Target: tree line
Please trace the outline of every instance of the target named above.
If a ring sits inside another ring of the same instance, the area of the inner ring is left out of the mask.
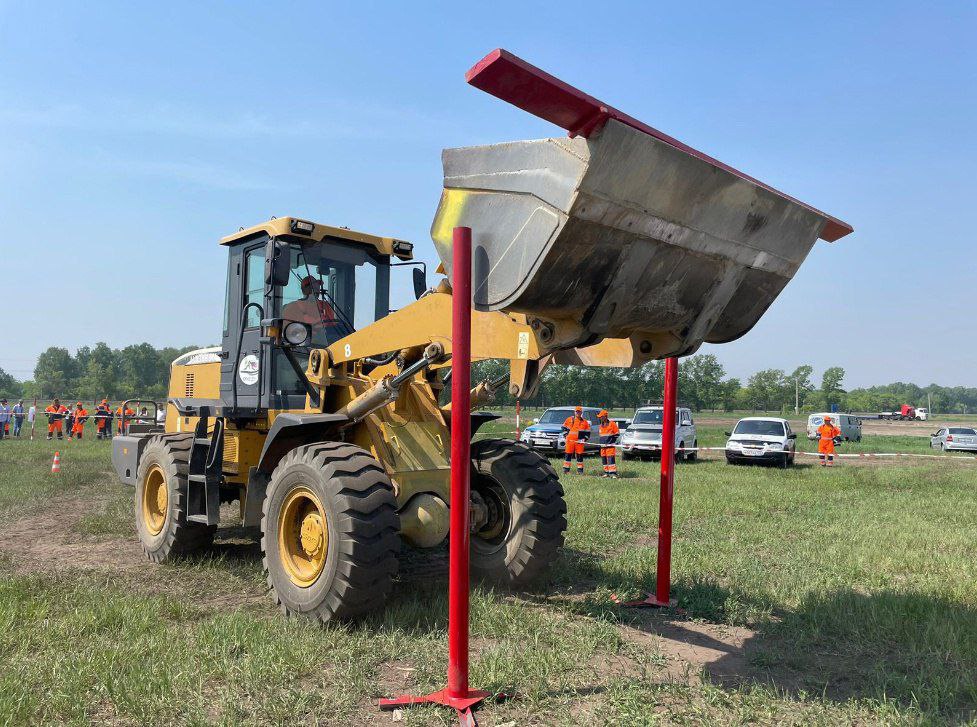
[[[679,399],[694,410],[718,410],[793,411],[795,403],[804,411],[839,409],[843,411],[869,412],[895,410],[902,404],[921,406],[930,403],[935,413],[977,413],[977,388],[899,383],[844,390],[845,369],[829,366],[815,382],[813,366],[802,365],[789,372],[779,369],[758,370],[745,381],[729,376],[714,354],[697,354],[682,360],[679,369]],[[58,397],[81,400],[137,398],[163,400],[166,396],[171,361],[195,346],[156,348],[146,342],[115,349],[101,342],[80,348],[73,354],[61,347],[50,347],[39,356],[32,380],[20,381],[0,369],[0,395],[9,399]],[[638,368],[597,368],[557,365],[546,368],[537,395],[521,403],[528,406],[547,406],[580,403],[622,408],[661,402],[665,364],[654,360]],[[498,361],[477,362],[472,381],[497,378],[507,372],[507,363]],[[503,406],[516,403],[502,387],[495,401]]]
[[[39,355],[32,380],[18,381],[0,369],[0,395],[10,399],[35,397],[45,399],[56,397],[89,401],[105,398],[112,400],[131,398],[162,400],[167,396],[170,363],[180,355],[197,347],[166,347],[158,349],[147,343],[137,344],[114,350],[102,341],[92,347],[82,346],[73,354],[63,347],[50,347]]]

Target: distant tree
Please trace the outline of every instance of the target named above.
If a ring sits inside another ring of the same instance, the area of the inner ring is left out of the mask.
[[[824,371],[822,376],[821,391],[825,408],[829,409],[833,406],[837,406],[841,409],[844,402],[843,399],[845,391],[840,387],[846,373],[842,367],[830,367]]]
[[[723,397],[723,379],[725,375],[725,371],[715,354],[697,354],[681,362],[679,369],[679,396],[682,401],[696,410],[704,408],[717,408],[722,405]]]
[[[785,376],[783,371],[779,369],[767,369],[755,373],[748,379],[747,391],[750,408],[758,410],[782,409],[785,390]]]
[[[0,367],[0,396],[10,399],[15,399],[22,396],[22,385],[11,375],[7,373]]]
[[[39,355],[34,372],[34,378],[41,396],[45,398],[70,395],[76,382],[77,374],[76,362],[66,348],[50,347]]]
[[[87,351],[85,372],[80,377],[77,389],[78,395],[87,399],[96,399],[101,397],[118,398],[119,394],[119,377],[120,373],[119,356],[103,342],[99,342],[93,349]]]
[[[800,407],[804,407],[812,391],[814,391],[815,387],[811,380],[813,373],[813,367],[809,365],[800,365],[792,373],[787,376],[787,383],[789,399],[792,399],[795,392],[794,388],[795,386]]]

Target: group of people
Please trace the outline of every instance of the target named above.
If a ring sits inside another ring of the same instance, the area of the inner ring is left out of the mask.
[[[112,428],[114,419],[117,434],[127,434],[132,421],[146,419],[149,415],[146,407],[142,407],[139,415],[130,407],[120,405],[114,412],[107,400],[103,399],[96,407],[93,416],[80,401],[72,408],[63,405],[57,397],[45,410],[48,421],[47,439],[63,439],[65,431],[69,440],[83,438],[85,425],[89,418],[94,418],[96,430],[96,439],[107,439],[112,437]]]
[[[16,437],[20,437],[25,418],[32,422],[36,411],[32,405],[29,409],[25,409],[23,400],[19,400],[16,404],[11,407],[6,398],[0,398],[0,439],[12,436]]]
[[[575,456],[576,462],[576,472],[584,475],[584,453],[591,434],[591,424],[582,414],[583,410],[582,406],[576,406],[573,415],[567,418],[562,425],[562,431],[565,437],[565,455],[563,467],[564,474],[569,473]],[[601,477],[617,479],[616,448],[620,433],[618,424],[610,419],[607,410],[600,410],[598,414],[598,432],[601,458],[603,470]]]

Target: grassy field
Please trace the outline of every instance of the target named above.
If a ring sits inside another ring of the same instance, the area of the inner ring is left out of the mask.
[[[629,598],[654,587],[658,468],[653,463],[624,463],[620,481],[574,476],[565,479],[569,512],[567,547],[549,579],[529,594],[474,590],[472,685],[519,696],[481,709],[480,724],[716,724],[959,723],[974,719],[977,697],[977,464],[938,460],[887,462],[822,470],[803,459],[793,470],[729,466],[717,460],[680,465],[677,473],[673,589],[686,613],[629,611],[614,606],[612,593]],[[280,617],[265,594],[257,544],[246,532],[228,525],[211,551],[172,566],[143,563],[131,523],[131,493],[109,473],[109,444],[91,441],[60,443],[62,474],[49,474],[54,442],[0,441],[0,724],[71,723],[263,724],[267,723],[388,724],[392,717],[375,709],[377,696],[441,687],[444,679],[446,612],[443,553],[409,559],[388,608],[357,625],[322,628]],[[450,724],[449,715],[430,709],[404,713],[404,724]],[[920,442],[887,436],[860,446],[914,450]],[[724,424],[701,427],[702,443],[719,442]]]

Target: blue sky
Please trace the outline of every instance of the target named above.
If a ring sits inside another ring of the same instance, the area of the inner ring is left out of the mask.
[[[421,257],[435,257],[428,233],[440,188],[442,147],[559,135],[560,130],[465,85],[462,74],[477,59],[498,45],[731,165],[853,224],[857,232],[833,245],[819,242],[800,272],[756,328],[738,342],[712,348],[733,375],[744,376],[759,368],[842,365],[850,386],[901,380],[977,386],[977,306],[974,227],[977,96],[977,6],[972,2],[756,3],[444,3],[33,3],[0,1],[0,215],[5,231],[0,260],[8,322],[0,366],[22,379],[31,374],[37,353],[49,345],[78,346],[103,340],[115,347],[145,340],[157,345],[207,344],[219,338],[225,261],[218,237],[271,216],[288,214],[415,241]],[[409,300],[409,274],[401,275],[394,302]]]

